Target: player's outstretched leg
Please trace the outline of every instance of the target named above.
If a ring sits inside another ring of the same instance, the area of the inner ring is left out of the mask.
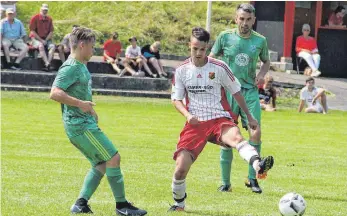
[[[224,127],[224,129],[221,138],[222,143],[223,143],[229,146],[237,149],[241,157],[251,165],[256,171],[258,175],[257,177],[260,178],[265,178],[267,174],[267,173],[272,167],[274,163],[274,160],[272,156],[269,156],[263,159],[261,159],[256,149],[247,142],[249,141],[244,140],[244,139],[241,134],[238,127]]]
[[[177,157],[176,160],[176,166],[173,178],[172,185],[172,190],[173,198],[175,201],[174,205],[171,206],[168,211],[184,211],[185,205],[185,199],[187,198],[186,189],[186,184],[185,179],[191,166],[193,162],[192,156],[188,151],[184,150],[179,152]]]
[[[107,178],[115,199],[116,201],[116,210],[117,215],[138,216],[146,215],[147,213],[146,211],[138,208],[134,206],[129,202],[126,200],[125,195],[124,182],[120,167],[120,157],[119,153],[116,153],[106,164],[106,172]]]

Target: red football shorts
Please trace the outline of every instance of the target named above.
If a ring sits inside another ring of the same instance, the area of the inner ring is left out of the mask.
[[[216,144],[224,146],[221,141],[222,131],[224,127],[232,127],[237,126],[231,119],[225,118],[217,118],[219,119],[214,119],[206,121],[200,122],[196,125],[192,125],[188,123],[186,123],[180,135],[179,141],[177,145],[177,148],[172,159],[176,160],[178,153],[184,150],[188,151],[192,156],[195,161],[208,141]]]

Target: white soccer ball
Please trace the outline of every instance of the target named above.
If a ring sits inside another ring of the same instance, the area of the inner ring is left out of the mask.
[[[294,192],[290,192],[292,193],[288,193],[281,198],[279,203],[279,207],[280,213],[284,216],[300,216],[304,215],[306,208],[306,202],[302,196],[301,195]]]

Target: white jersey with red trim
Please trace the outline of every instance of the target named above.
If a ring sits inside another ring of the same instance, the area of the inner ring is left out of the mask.
[[[226,90],[233,94],[240,91],[241,85],[228,66],[222,61],[207,56],[208,61],[203,67],[196,67],[192,62],[191,57],[185,61],[176,69],[172,84],[172,91],[171,100],[181,100],[185,99],[186,101],[187,110],[201,121],[205,121],[222,117],[231,118],[236,117],[231,113],[231,109],[228,103],[226,95]]]

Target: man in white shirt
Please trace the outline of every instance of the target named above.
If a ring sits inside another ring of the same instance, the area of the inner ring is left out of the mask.
[[[300,101],[301,99],[298,110],[300,113],[304,107],[306,101],[307,108],[305,110],[306,113],[321,113],[326,114],[328,110],[327,107],[327,101],[325,93],[325,90],[321,88],[318,88],[314,86],[315,82],[314,78],[310,77],[306,79],[306,86],[301,90],[300,95]]]
[[[174,205],[170,207],[169,211],[183,211],[185,206],[185,199],[187,196],[185,179],[191,166],[203,149],[208,141],[225,147],[236,148],[243,159],[253,166],[257,173],[259,178],[265,178],[268,170],[272,168],[274,161],[272,156],[268,156],[262,160],[254,147],[253,147],[243,138],[237,125],[237,119],[231,110],[226,97],[226,91],[229,91],[233,96],[247,116],[249,127],[255,130],[258,126],[258,122],[252,117],[240,92],[241,88],[239,81],[234,76],[229,67],[223,62],[206,56],[206,52],[210,36],[206,30],[197,26],[192,31],[190,42],[191,57],[182,63],[176,70],[173,81],[171,98],[175,107],[186,119],[186,123],[180,135],[176,150],[173,157],[176,162],[176,167],[173,178],[172,187],[173,197],[175,201]],[[183,99],[186,99],[186,105],[183,104]]]
[[[145,74],[141,69],[143,65],[143,61],[141,52],[141,48],[138,46],[137,45],[137,41],[136,37],[132,37],[128,39],[131,44],[126,48],[125,57],[126,57],[123,63],[125,68],[120,74],[120,76],[122,76],[127,72],[129,72],[132,76],[137,77],[143,77],[146,75]],[[134,69],[134,68],[139,70],[136,72]]]

